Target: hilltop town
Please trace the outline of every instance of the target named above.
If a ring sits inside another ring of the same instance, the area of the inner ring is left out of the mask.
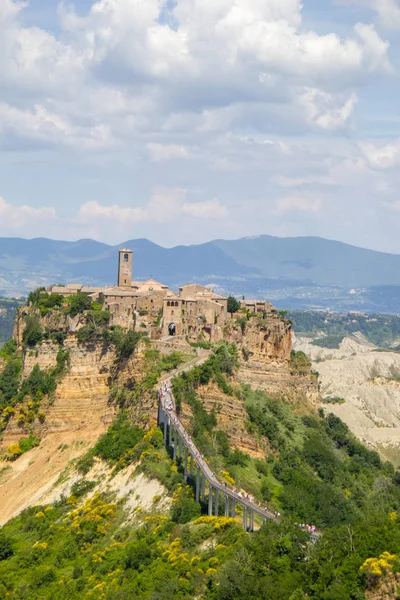
[[[150,340],[172,341],[174,338],[192,343],[212,344],[224,339],[245,348],[248,356],[255,355],[260,358],[276,358],[289,361],[291,348],[290,325],[282,319],[271,303],[263,300],[241,300],[235,313],[230,313],[228,309],[228,299],[217,293],[209,286],[186,283],[176,293],[167,286],[155,280],[137,281],[133,280],[133,252],[129,249],[121,249],[118,254],[117,285],[103,288],[87,287],[81,284],[56,285],[49,288],[49,293],[66,298],[80,294],[85,294],[109,314],[111,326],[119,326],[126,330],[135,330],[147,334]],[[251,321],[247,318],[248,324],[239,320],[248,317],[257,317]],[[70,323],[70,327],[75,328],[75,324]]]

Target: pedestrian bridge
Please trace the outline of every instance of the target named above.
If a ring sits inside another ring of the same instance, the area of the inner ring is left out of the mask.
[[[195,481],[195,494],[196,502],[207,502],[208,494],[208,516],[218,515],[220,495],[224,498],[225,516],[236,517],[238,504],[242,509],[243,527],[249,531],[254,531],[254,516],[258,515],[263,522],[268,519],[277,519],[273,513],[245,497],[239,492],[234,491],[218,480],[194,442],[183,426],[175,410],[175,401],[171,390],[165,391],[165,386],[170,384],[170,378],[163,381],[162,386],[163,393],[160,395],[158,413],[158,424],[163,427],[165,446],[172,448],[174,461],[178,458],[182,460],[185,482],[189,477]],[[183,370],[187,370],[193,366],[205,360],[205,358],[200,360],[196,359],[187,365]]]

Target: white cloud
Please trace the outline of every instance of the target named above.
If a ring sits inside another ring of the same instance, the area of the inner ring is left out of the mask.
[[[159,162],[166,161],[174,159],[184,159],[189,157],[190,155],[189,151],[182,145],[152,143],[147,143],[147,149],[151,158],[155,162]]]
[[[341,96],[333,95],[314,88],[306,88],[299,97],[299,104],[303,107],[308,122],[326,130],[335,129],[345,126],[349,119],[357,102],[357,96],[353,92],[345,101]]]
[[[49,207],[36,208],[26,205],[15,206],[6,202],[3,198],[0,197],[0,222],[2,223],[2,227],[6,226],[11,231],[26,227],[34,226],[36,222],[40,222],[51,221],[57,218],[55,208]]]
[[[0,135],[12,134],[21,139],[35,140],[41,142],[55,143],[82,148],[100,148],[112,145],[113,139],[109,127],[105,124],[94,124],[88,129],[80,127],[59,114],[54,113],[43,106],[38,104],[34,106],[32,110],[22,110],[4,103],[0,103]]]
[[[2,0],[0,16],[0,92],[11,116],[11,125],[2,126],[17,129],[19,136],[83,148],[105,148],[119,142],[127,145],[139,132],[172,130],[180,123],[194,123],[197,132],[215,132],[250,123],[256,107],[286,104],[298,120],[323,129],[341,128],[348,120],[356,102],[355,89],[364,78],[389,71],[388,43],[381,39],[372,25],[356,24],[348,37],[342,39],[335,33],[320,35],[302,26],[302,3],[298,0],[181,0],[172,5],[166,0],[97,0],[83,17],[65,5],[60,5],[59,14],[62,32],[58,34],[23,25],[21,17],[25,5],[11,0]],[[171,157],[183,158],[185,148],[172,143],[158,144],[151,141],[148,148],[152,160],[165,160]],[[21,126],[14,122],[17,112],[21,117]]]
[[[306,195],[294,194],[290,194],[278,199],[275,206],[278,213],[285,213],[294,211],[298,212],[315,213],[319,212],[321,208],[322,204],[321,199],[316,197]]]
[[[377,13],[379,24],[389,29],[400,30],[400,5],[398,0],[337,0],[339,3],[347,5],[365,6],[373,10]]]
[[[16,206],[8,203],[0,197],[0,214],[1,230],[0,235],[6,235],[17,230],[28,236],[45,234],[50,230],[55,231],[65,239],[76,239],[80,237],[110,238],[111,230],[115,242],[131,233],[132,227],[147,225],[161,226],[172,225],[184,228],[192,223],[211,220],[218,221],[228,216],[228,212],[225,206],[217,199],[200,202],[190,202],[187,198],[187,190],[179,188],[157,188],[150,197],[146,205],[141,207],[136,206],[121,206],[117,204],[110,204],[106,205],[94,200],[81,205],[75,214],[68,217],[60,217],[54,207],[42,207],[36,208],[28,205]]]
[[[383,170],[390,169],[399,165],[400,163],[400,138],[384,145],[370,142],[365,142],[358,144],[361,152],[372,169]]]
[[[281,187],[290,188],[300,187],[301,186],[317,184],[322,185],[332,185],[335,183],[333,178],[329,175],[311,175],[309,176],[298,177],[276,176],[273,177],[273,181]]]
[[[215,199],[210,201],[191,203],[187,203],[183,205],[182,209],[182,213],[186,216],[196,219],[214,219],[219,220],[224,218],[228,216],[228,211],[226,207],[221,204],[219,200]]]

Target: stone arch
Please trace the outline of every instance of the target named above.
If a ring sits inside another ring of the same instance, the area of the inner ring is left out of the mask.
[[[172,322],[168,324],[168,332],[169,336],[176,336],[176,323]]]

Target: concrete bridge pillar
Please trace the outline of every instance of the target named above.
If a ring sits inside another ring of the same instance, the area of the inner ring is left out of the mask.
[[[190,458],[190,477],[193,478],[194,462],[194,458],[191,452],[189,452]]]
[[[201,498],[204,503],[205,500],[205,494],[206,478],[204,473],[202,473],[201,491]]]
[[[166,448],[167,444],[167,420],[165,416],[163,417],[164,433],[164,445]]]
[[[219,490],[217,489],[215,489],[215,499],[214,497],[215,504],[214,508],[215,514],[215,516],[218,516],[219,508]]]
[[[253,532],[254,530],[254,511],[252,510],[250,510],[250,531]]]
[[[174,428],[173,430],[173,459],[176,460],[177,456],[177,432]]]
[[[173,446],[172,445],[172,432],[171,421],[168,417],[169,434],[169,447]]]
[[[243,506],[243,526],[246,531],[247,531],[247,507],[245,506]]]
[[[230,500],[229,496],[225,496],[225,517],[228,517],[229,515],[229,508]]]
[[[231,515],[233,519],[234,518],[236,517],[236,500],[232,499],[232,511]]]
[[[187,481],[188,471],[188,449],[186,445],[185,444],[184,455],[184,478],[185,482]]]
[[[179,435],[179,457],[182,458],[182,448],[183,442],[182,437],[183,436]]]
[[[210,485],[209,489],[208,508],[208,516],[212,516],[213,508],[213,489]]]
[[[200,469],[197,465],[196,474],[196,502],[199,503],[200,501]]]

